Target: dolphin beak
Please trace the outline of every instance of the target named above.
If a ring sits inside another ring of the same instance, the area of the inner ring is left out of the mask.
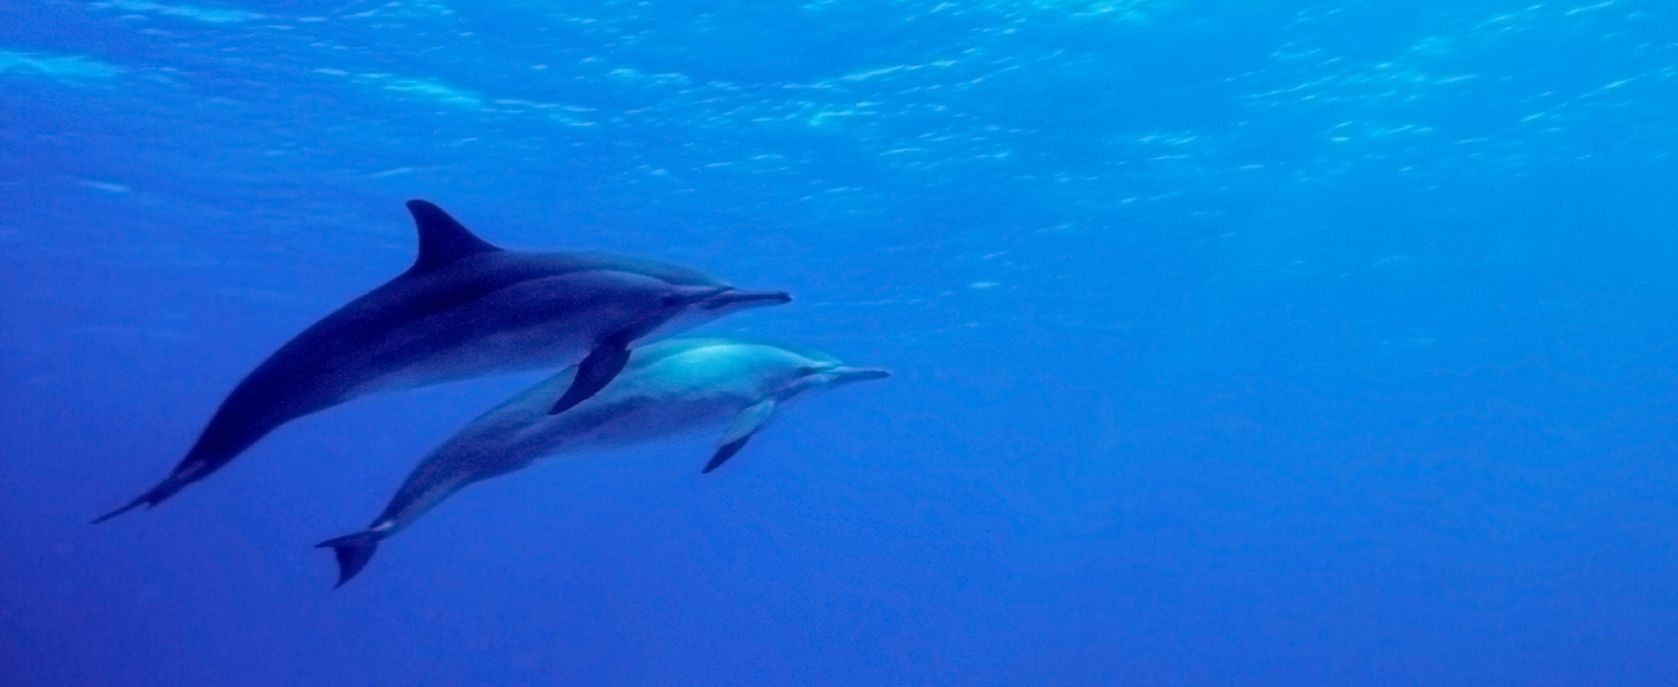
[[[702,307],[712,310],[729,307],[754,307],[785,304],[791,302],[791,296],[783,291],[729,289],[705,299]]]
[[[837,368],[834,372],[835,377],[846,382],[867,381],[887,378],[891,376],[890,371],[880,368],[861,368],[848,366]]]

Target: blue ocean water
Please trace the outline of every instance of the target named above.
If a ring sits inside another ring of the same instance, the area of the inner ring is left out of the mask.
[[[976,0],[972,2],[465,2],[461,0],[221,2],[7,0],[0,10],[0,683],[5,685],[1005,685],[1678,685],[1678,316],[1678,6],[1655,0]],[[700,440],[550,463],[467,490],[387,546],[365,574],[340,590],[318,541],[364,526],[419,457],[469,419],[542,376],[496,377],[362,400],[286,425],[226,469],[155,510],[88,527],[173,467],[231,386],[291,335],[410,264],[415,242],[403,200],[433,199],[492,241],[514,247],[610,250],[695,266],[743,285],[788,288],[795,304],[738,315],[702,331],[789,343],[895,371],[892,380],[840,389],[788,413],[718,474],[698,474],[712,444]]]

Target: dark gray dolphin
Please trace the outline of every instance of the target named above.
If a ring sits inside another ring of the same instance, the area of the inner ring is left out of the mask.
[[[187,454],[164,480],[131,502],[93,521],[98,523],[142,505],[153,506],[222,467],[271,431],[290,421],[366,395],[506,372],[575,365],[574,383],[553,390],[550,412],[559,412],[595,394],[623,368],[632,343],[676,332],[744,308],[789,302],[785,292],[740,290],[688,268],[603,254],[517,252],[500,249],[480,239],[438,207],[422,200],[408,201],[418,232],[418,258],[406,272],[325,317],[274,352],[231,391]]]
[[[717,339],[673,339],[635,349],[624,372],[597,395],[558,416],[547,414],[549,399],[572,383],[573,367],[530,388],[474,420],[432,451],[412,470],[387,506],[366,530],[320,543],[334,550],[340,571],[338,586],[344,584],[366,565],[380,543],[461,489],[476,482],[517,471],[545,457],[611,446],[626,446],[712,428],[724,428],[716,450],[701,472],[710,472],[732,457],[789,401],[803,392],[889,376],[884,370],[848,367],[828,356],[767,345]]]

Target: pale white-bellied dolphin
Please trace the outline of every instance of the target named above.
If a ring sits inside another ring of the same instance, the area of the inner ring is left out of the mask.
[[[366,530],[324,542],[318,546],[333,548],[338,562],[340,586],[357,574],[373,556],[379,543],[467,485],[522,469],[541,458],[602,447],[630,445],[725,426],[715,452],[701,472],[710,473],[733,455],[790,400],[803,392],[889,376],[883,369],[847,367],[831,357],[768,345],[717,339],[672,339],[649,344],[633,351],[626,369],[598,394],[557,417],[548,413],[549,399],[571,384],[575,369],[568,369],[532,387],[475,419],[431,452],[412,470],[385,509]]]
[[[142,505],[153,506],[223,466],[273,430],[290,421],[372,393],[413,388],[497,373],[576,365],[574,382],[553,390],[549,411],[559,413],[596,393],[622,369],[633,343],[676,332],[744,308],[790,302],[785,292],[740,290],[689,268],[604,254],[511,252],[485,242],[431,202],[416,199],[407,203],[418,232],[418,258],[406,272],[332,313],[283,345],[232,389],[188,453],[165,480],[127,504],[93,521],[98,523]]]

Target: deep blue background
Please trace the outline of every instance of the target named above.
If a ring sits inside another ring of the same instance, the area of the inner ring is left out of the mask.
[[[1667,685],[1678,679],[1678,9],[1662,0],[1259,2],[1255,0],[982,0],[974,2],[298,2],[214,6],[24,0],[0,5],[0,682],[9,685],[610,684]],[[423,451],[534,377],[491,379],[359,402],[286,426],[226,470],[155,511],[84,525],[165,474],[233,383],[292,333],[407,266],[413,249],[403,199],[435,199],[491,240],[510,246],[609,249],[699,266],[742,285],[790,288],[800,300],[708,328],[783,341],[898,372],[890,382],[849,387],[795,409],[723,472],[701,477],[707,441],[549,464],[466,492],[385,548],[366,574],[339,592],[318,541],[364,525]]]

